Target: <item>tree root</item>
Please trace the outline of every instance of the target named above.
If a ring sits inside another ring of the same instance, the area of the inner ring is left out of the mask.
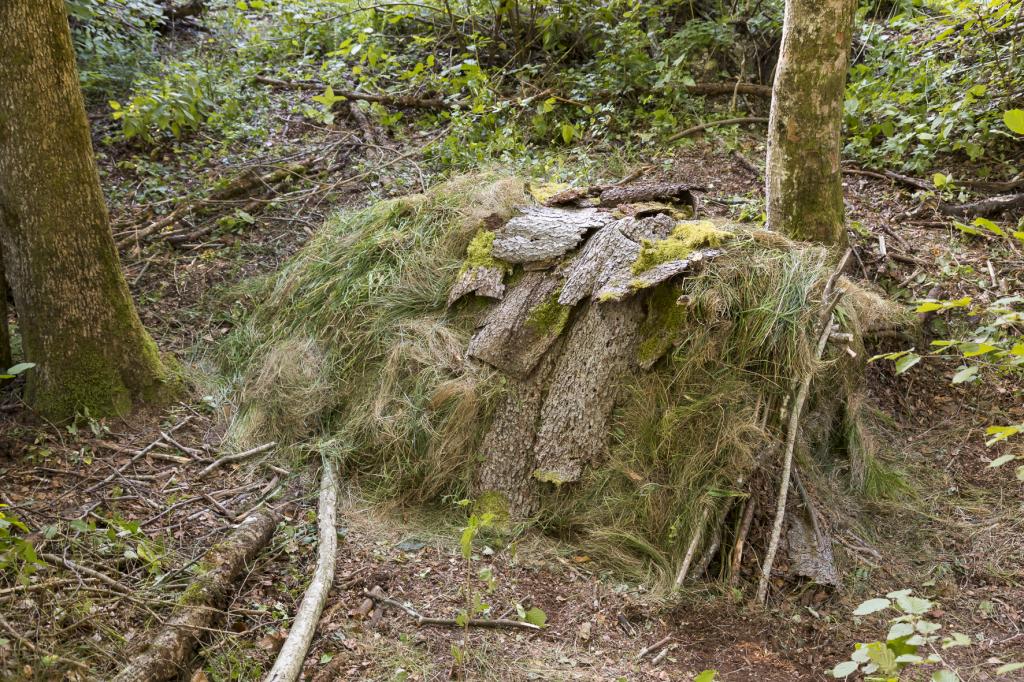
[[[294,682],[299,675],[334,578],[337,543],[336,519],[337,513],[337,484],[333,465],[324,459],[318,512],[319,528],[319,547],[317,563],[314,575],[304,595],[288,636],[282,647],[270,672],[266,678],[266,682]]]
[[[175,612],[159,632],[149,640],[149,644],[114,678],[116,682],[159,682],[176,678],[185,665],[203,631],[211,625],[226,601],[233,582],[271,540],[277,521],[277,514],[264,510],[245,519],[230,536],[210,549],[199,564],[203,568],[179,599]]]
[[[423,616],[411,606],[389,598],[378,593],[364,590],[363,595],[374,602],[390,606],[405,613],[414,619],[419,626],[428,625],[455,628],[471,627],[520,629],[534,631],[541,631],[540,627],[531,623],[506,619],[469,619],[465,624],[461,624],[455,619],[449,619]]]

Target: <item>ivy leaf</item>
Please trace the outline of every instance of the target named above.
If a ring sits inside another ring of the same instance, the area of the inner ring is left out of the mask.
[[[844,678],[856,672],[859,664],[854,661],[844,661],[844,662],[837,664],[830,673],[834,678]]]
[[[953,384],[958,384],[972,381],[976,379],[978,374],[979,368],[976,366],[966,366],[968,367],[963,367],[953,376],[952,381]]]
[[[954,671],[947,669],[943,669],[934,672],[931,677],[932,682],[960,682],[960,678]]]
[[[526,612],[524,620],[529,623],[541,628],[545,627],[547,618],[544,611],[537,607],[532,607]]]
[[[999,457],[993,460],[989,464],[989,468],[997,468],[1017,458],[1012,454],[1007,454]]]
[[[919,362],[922,358],[921,356],[915,353],[908,353],[897,360],[895,364],[896,374],[901,374],[907,371]]]
[[[1004,112],[1003,118],[1004,122],[1009,129],[1017,134],[1024,135],[1024,110],[1018,109],[1011,109]]]
[[[873,598],[875,599],[870,599],[860,604],[852,614],[856,616],[862,616],[871,614],[883,610],[891,605],[890,600],[885,598]]]

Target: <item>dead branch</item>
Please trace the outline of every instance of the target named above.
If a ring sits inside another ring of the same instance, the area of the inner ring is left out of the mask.
[[[772,86],[752,83],[738,82],[740,83],[698,83],[684,88],[687,92],[691,94],[715,96],[726,95],[730,96],[734,94],[752,95],[760,97],[771,98],[772,94]]]
[[[705,507],[688,547],[682,564],[677,574],[674,585],[678,589],[683,585],[694,557],[697,548],[702,538],[705,524],[709,513],[707,507]]]
[[[454,628],[472,627],[521,629],[533,631],[541,631],[540,627],[531,623],[506,619],[469,619],[465,624],[461,624],[454,619],[447,619],[424,616],[419,613],[411,606],[370,591],[363,590],[363,595],[375,602],[387,605],[404,612],[415,620],[418,626],[429,625]]]
[[[635,658],[636,661],[640,661],[648,655],[662,648],[673,640],[674,636],[670,634],[666,636],[640,651]]]
[[[411,96],[407,96],[365,93],[346,89],[331,88],[336,96],[352,100],[360,100],[402,108],[423,108],[433,110],[446,110],[452,107],[443,100],[436,98],[423,98]],[[328,85],[318,81],[289,81],[258,75],[254,78],[258,82],[286,89],[301,90],[324,91]]]
[[[324,459],[318,512],[319,532],[319,547],[317,563],[314,575],[304,595],[287,638],[282,647],[270,672],[266,678],[266,682],[294,682],[299,675],[334,578],[337,544],[336,518],[337,514],[337,486],[332,463]]]
[[[84,672],[88,672],[90,668],[86,665],[81,663],[49,652],[39,647],[25,637],[15,628],[0,614],[0,626],[13,638],[28,650],[34,653],[75,668]]]
[[[254,455],[267,451],[276,446],[276,442],[269,442],[246,451],[231,455],[226,455],[219,458],[207,466],[198,473],[198,478],[202,479],[209,475],[213,471],[227,463],[239,461]]]
[[[668,139],[670,143],[687,137],[707,129],[714,127],[729,125],[740,125],[758,123],[768,123],[768,117],[752,116],[747,117],[740,117],[706,122],[692,127],[671,135]]]
[[[115,678],[115,682],[159,682],[176,678],[185,665],[203,631],[208,630],[229,596],[232,583],[270,541],[277,523],[277,515],[268,511],[264,511],[247,518],[222,542],[217,544],[208,551],[199,565],[207,567],[196,576],[180,599],[173,615],[148,644]]]
[[[937,207],[940,213],[950,216],[964,218],[987,217],[1008,211],[1024,208],[1024,193],[1013,194],[996,196],[974,202],[962,204],[951,204],[940,201]]]
[[[735,584],[739,577],[739,573],[742,562],[743,551],[746,539],[750,530],[756,506],[756,499],[750,497],[745,506],[740,528],[732,554],[729,572],[729,580],[730,584]]]
[[[55,554],[44,553],[39,555],[39,558],[49,563],[58,564],[75,574],[84,575],[97,579],[111,587],[114,591],[125,595],[129,594],[129,590],[114,579],[100,572],[78,564],[70,560]]]
[[[91,493],[109,483],[120,475],[130,466],[134,464],[162,442],[162,437],[155,440],[134,455],[130,460],[104,479],[98,483],[85,490],[86,494]],[[167,431],[172,434],[186,424],[192,419],[192,415],[189,415],[176,425]]]
[[[757,603],[764,604],[766,600],[772,568],[779,543],[784,518],[791,475],[793,458],[800,419],[814,373],[809,370],[802,379],[789,414],[782,471],[774,520],[768,548],[764,560],[756,597]],[[819,321],[818,339],[816,349],[816,359],[820,360],[826,347],[831,330],[831,321],[834,309],[842,292],[833,295],[834,285],[845,266],[852,252],[849,248],[842,257],[836,270],[826,283],[822,296],[823,306]]]

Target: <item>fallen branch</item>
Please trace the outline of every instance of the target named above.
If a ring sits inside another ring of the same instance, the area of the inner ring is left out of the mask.
[[[249,517],[236,528],[228,538],[212,547],[198,565],[207,567],[198,574],[180,598],[172,616],[154,637],[148,639],[149,644],[114,678],[115,682],[159,682],[177,678],[187,662],[203,631],[209,628],[227,600],[232,583],[270,541],[277,523],[277,515],[265,511]]]
[[[639,652],[635,659],[636,661],[640,661],[648,655],[658,650],[673,640],[673,635],[669,634]]]
[[[781,534],[791,476],[793,458],[800,419],[813,375],[813,371],[807,371],[802,379],[789,414],[781,478],[770,540],[763,564],[756,596],[757,603],[764,604],[767,597],[771,573]],[[821,360],[831,332],[831,322],[833,311],[842,293],[833,296],[834,285],[845,266],[852,252],[848,249],[841,259],[835,271],[826,283],[822,296],[823,306],[819,322],[819,329],[815,360]]]
[[[400,108],[423,108],[433,110],[445,110],[453,108],[443,100],[436,98],[424,98],[408,96],[367,93],[331,87],[335,96],[353,100],[359,100],[388,105]],[[325,91],[328,85],[318,81],[289,81],[258,75],[254,79],[258,82],[282,88],[297,90]]]
[[[670,143],[710,128],[715,127],[729,125],[737,125],[759,123],[768,123],[768,117],[749,116],[705,122],[672,135],[667,139]]]
[[[963,218],[986,217],[998,214],[1007,211],[1024,208],[1024,193],[997,196],[974,202],[963,204],[949,204],[941,201],[936,208],[945,215]]]
[[[239,461],[254,455],[267,451],[276,446],[276,442],[269,442],[246,451],[231,455],[226,455],[219,458],[207,466],[198,473],[198,478],[202,479],[209,475],[213,471],[227,463]]]
[[[87,673],[89,672],[89,667],[81,663],[52,653],[37,646],[31,641],[25,637],[4,618],[0,614],[0,626],[13,638],[28,650],[51,660],[65,664]]]
[[[162,436],[161,436],[139,451],[135,453],[130,460],[98,483],[85,490],[86,494],[91,493],[109,483],[124,472],[130,466],[134,464],[162,442]],[[172,434],[187,423],[192,419],[192,415],[189,415],[176,425],[167,431]]]
[[[334,578],[337,541],[336,519],[337,511],[337,485],[332,464],[324,459],[318,512],[319,532],[319,546],[317,564],[312,580],[304,595],[288,636],[282,647],[270,672],[266,678],[266,682],[294,682],[299,675]]]
[[[375,602],[390,606],[405,613],[414,619],[419,626],[430,625],[454,628],[474,627],[495,628],[506,628],[521,629],[533,631],[541,631],[540,627],[531,623],[506,619],[469,619],[465,624],[461,624],[455,619],[447,619],[423,616],[411,606],[370,591],[363,590],[363,595]]]
[[[39,555],[39,558],[51,564],[58,564],[70,571],[74,573],[88,576],[97,579],[111,587],[115,591],[121,594],[129,594],[129,590],[114,579],[100,572],[76,563],[58,555],[45,553]]]
[[[751,95],[768,98],[772,97],[772,87],[768,85],[741,82],[739,83],[698,83],[684,87],[685,91],[691,94],[706,95],[712,96],[719,95],[729,95],[738,94]]]

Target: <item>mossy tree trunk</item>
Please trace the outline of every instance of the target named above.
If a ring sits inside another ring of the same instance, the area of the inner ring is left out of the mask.
[[[94,416],[126,413],[136,400],[155,400],[167,392],[167,375],[155,345],[140,322],[121,271],[94,162],[87,119],[79,86],[64,0],[3,0],[0,4],[0,156],[0,239],[5,269],[17,309],[25,360],[37,364],[27,375],[26,401],[47,417],[66,418],[85,408]]]
[[[797,239],[842,245],[846,243],[840,161],[841,122],[856,0],[786,0],[783,36],[774,84],[769,127],[766,172],[767,217],[770,228]]]
[[[0,250],[0,370],[9,368],[12,364],[12,359],[8,321],[8,315],[7,296],[8,294],[6,280],[3,269],[2,258],[2,250]]]

